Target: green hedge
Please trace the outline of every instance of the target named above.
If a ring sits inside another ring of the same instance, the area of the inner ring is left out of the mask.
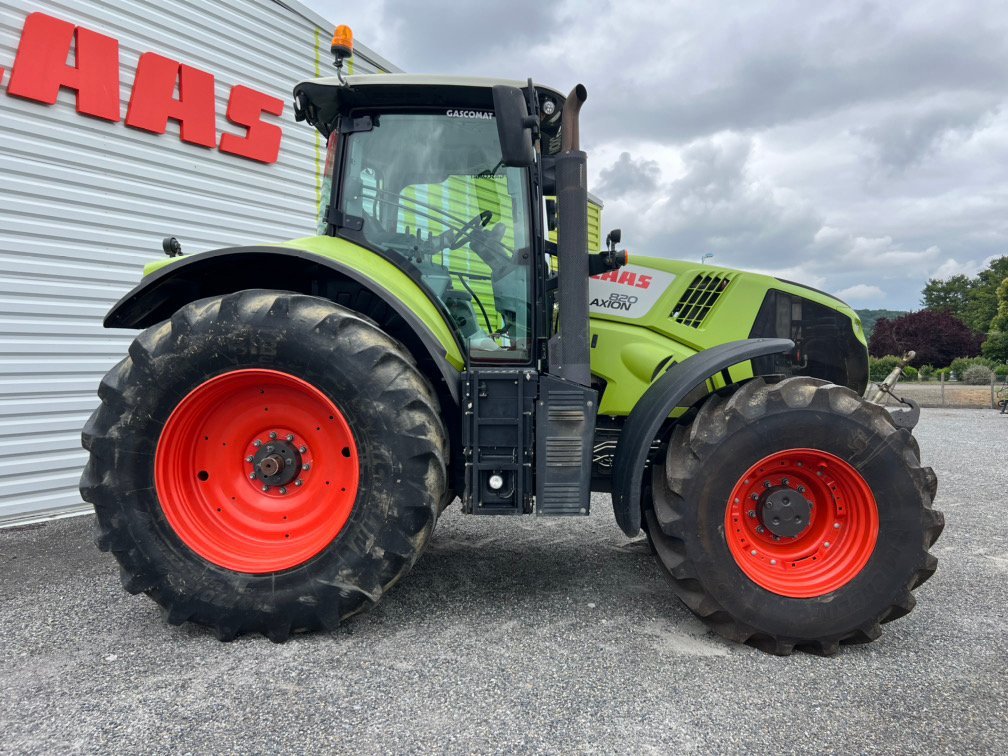
[[[879,358],[869,357],[869,380],[876,382],[883,381],[888,375],[900,362],[900,357],[889,355]]]
[[[959,358],[953,361],[950,366],[938,370],[933,365],[924,365],[917,369],[909,365],[903,369],[904,380],[917,381],[940,380],[943,373],[946,380],[955,380],[964,381],[966,372],[972,367],[980,366],[992,371],[997,378],[1003,380],[1008,378],[1008,365],[998,363],[986,357],[977,357],[973,358]],[[900,361],[899,357],[888,355],[880,358],[869,357],[869,379],[874,382],[881,382]],[[974,371],[974,380],[977,380],[978,371]]]

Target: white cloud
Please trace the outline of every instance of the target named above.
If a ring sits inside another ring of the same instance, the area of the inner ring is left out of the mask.
[[[582,80],[590,96],[582,113],[581,141],[589,153],[590,189],[603,193],[606,227],[621,226],[628,246],[642,254],[694,259],[713,251],[719,263],[771,272],[836,292],[874,286],[883,292],[875,304],[901,310],[917,307],[927,277],[976,272],[992,256],[1008,254],[1008,67],[1008,6],[995,0],[953,3],[942,0],[896,3],[826,1],[818,3],[732,0],[716,3],[586,0],[477,2],[383,0],[352,7],[334,0],[305,0],[326,17],[353,25],[360,40],[408,71],[533,78],[563,90]]]
[[[861,283],[848,287],[837,292],[837,296],[844,300],[859,304],[864,303],[876,303],[882,301],[885,295],[884,291],[879,286]]]
[[[979,261],[977,260],[968,260],[961,263],[953,258],[947,259],[929,274],[929,278],[946,279],[956,275],[965,275],[969,277],[973,277],[981,270],[988,266],[994,256]]]

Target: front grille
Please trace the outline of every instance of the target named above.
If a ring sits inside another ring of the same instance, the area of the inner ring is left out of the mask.
[[[694,328],[700,328],[716,303],[731,281],[730,277],[721,275],[701,274],[695,277],[671,312],[669,316],[683,325]]]

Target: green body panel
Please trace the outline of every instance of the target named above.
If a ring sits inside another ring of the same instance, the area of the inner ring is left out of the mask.
[[[590,197],[587,206],[588,253],[598,252],[603,249],[603,245],[601,220],[602,206]],[[550,242],[557,243],[557,234],[556,229],[548,232],[547,237]],[[555,197],[546,197],[547,200],[555,200]]]
[[[771,289],[788,292],[816,302],[850,317],[859,342],[866,343],[859,318],[847,305],[831,296],[765,275],[683,261],[633,255],[629,267],[608,275],[615,278],[614,285],[636,293],[642,270],[655,276],[656,298],[644,315],[591,312],[591,365],[593,375],[605,381],[606,387],[598,413],[615,417],[628,415],[646,390],[668,365],[681,361],[702,350],[729,341],[748,338],[767,291]],[[408,305],[443,345],[449,362],[461,372],[466,362],[449,325],[422,289],[406,273],[375,253],[337,237],[315,236],[275,245],[301,249],[352,267]],[[728,281],[717,298],[691,326],[672,314],[696,277],[719,277]],[[731,378],[736,382],[752,376],[750,363],[744,363],[731,369]],[[145,266],[145,276],[182,258],[162,259]],[[628,270],[639,278],[618,283]],[[713,378],[711,388],[723,386],[722,377]]]
[[[465,361],[450,327],[445,321],[441,313],[420,286],[402,270],[373,252],[340,238],[329,236],[313,236],[270,245],[307,251],[328,259],[340,262],[358,271],[400,301],[404,302],[415,315],[420,318],[444,348],[447,360],[460,371],[464,368]],[[189,258],[175,257],[153,262],[145,266],[144,272],[146,276],[174,262]]]
[[[771,289],[788,292],[816,302],[846,315],[852,320],[855,334],[861,343],[866,344],[859,317],[850,307],[831,296],[765,275],[683,261],[632,255],[628,271],[658,271],[674,277],[647,312],[641,318],[593,311],[591,315],[592,348],[591,353],[592,373],[607,383],[599,410],[601,415],[622,416],[628,415],[653,380],[673,361],[678,362],[704,349],[730,341],[748,338],[765,295]],[[726,286],[695,327],[679,321],[671,315],[697,276],[718,276],[728,281]],[[751,365],[747,363],[731,369],[732,378],[737,381],[752,376]],[[631,282],[624,287],[632,294],[636,290]],[[714,387],[721,385],[721,378],[716,377]]]

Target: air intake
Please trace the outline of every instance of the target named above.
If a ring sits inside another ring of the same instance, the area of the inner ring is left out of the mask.
[[[700,328],[721,295],[730,284],[731,278],[727,276],[708,274],[700,274],[695,277],[669,315],[678,322],[686,326],[694,328]]]

